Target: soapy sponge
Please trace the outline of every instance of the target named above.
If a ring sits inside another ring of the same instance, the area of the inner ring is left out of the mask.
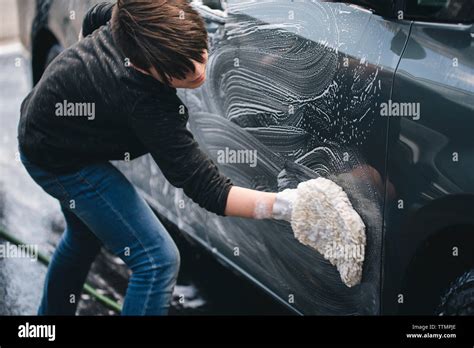
[[[317,250],[333,265],[337,267],[343,282],[349,287],[359,284],[361,281],[366,241],[365,226],[361,218],[353,208],[346,194],[341,187],[330,180],[323,178],[318,178],[299,183],[292,202],[291,225],[295,236],[300,242]]]

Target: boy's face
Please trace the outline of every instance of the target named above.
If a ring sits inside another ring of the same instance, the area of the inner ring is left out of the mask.
[[[208,61],[208,52],[206,49],[203,53],[204,62],[202,63],[193,60],[195,68],[195,72],[187,74],[185,79],[181,79],[171,78],[170,81],[170,85],[175,88],[187,88],[192,89],[196,88],[200,86],[205,82],[206,76],[206,65]],[[152,71],[153,76],[158,77],[156,71]]]

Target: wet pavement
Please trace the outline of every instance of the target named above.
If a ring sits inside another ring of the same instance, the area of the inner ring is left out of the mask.
[[[26,243],[38,246],[39,251],[50,256],[58,242],[64,228],[64,221],[57,201],[45,193],[32,180],[17,158],[17,125],[21,102],[31,88],[28,55],[18,43],[0,44],[0,121],[1,125],[0,144],[0,227]],[[193,245],[173,226],[163,221],[179,248],[181,255],[181,269],[169,314],[180,315],[218,314],[223,315],[270,315],[289,314],[286,309],[271,299],[259,289],[220,264],[209,254],[198,247]],[[0,258],[0,315],[34,315],[39,304],[46,270],[45,265],[27,258]],[[121,260],[103,250],[94,263],[87,281],[100,293],[122,303],[126,289],[129,271]],[[77,315],[117,315],[87,294],[83,294],[79,303]],[[0,243],[7,243],[0,238]]]

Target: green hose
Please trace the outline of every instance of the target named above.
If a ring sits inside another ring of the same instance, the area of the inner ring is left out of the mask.
[[[84,286],[84,292],[88,294],[107,307],[117,312],[121,312],[122,308],[120,304],[106,296],[101,294],[95,289],[90,285],[86,283]],[[6,240],[18,246],[20,245],[25,247],[28,252],[32,253],[33,251],[30,245],[28,245],[7,232],[0,228],[0,236]],[[49,257],[39,252],[38,253],[38,260],[45,265],[49,265],[50,261]]]

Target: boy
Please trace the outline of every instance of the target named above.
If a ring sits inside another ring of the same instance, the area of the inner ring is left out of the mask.
[[[275,194],[235,187],[230,179],[220,174],[216,166],[201,150],[186,126],[188,113],[176,94],[176,88],[196,88],[204,83],[207,58],[207,33],[201,17],[185,0],[163,1],[119,0],[117,4],[100,4],[91,9],[85,17],[83,31],[85,38],[60,54],[45,71],[43,77],[22,103],[18,138],[21,159],[30,175],[48,193],[59,200],[67,226],[50,264],[38,315],[74,315],[77,304],[71,297],[79,298],[88,271],[102,245],[123,260],[132,271],[122,311],[122,315],[166,315],[179,268],[180,258],[175,244],[153,212],[125,177],[108,160],[133,159],[149,152],[171,184],[183,188],[184,192],[201,206],[219,215],[254,217],[255,201],[263,204],[270,214]]]
[[[205,82],[207,58],[207,33],[201,16],[184,0],[120,0],[115,4],[98,4],[86,14],[82,31],[85,38],[64,51],[48,66],[39,82],[22,103],[18,134],[20,157],[29,174],[47,193],[59,200],[66,222],[66,229],[54,254],[47,273],[43,295],[38,315],[74,315],[78,301],[70,301],[71,297],[79,298],[87,273],[102,245],[125,262],[132,271],[123,306],[122,315],[166,315],[180,265],[179,253],[172,239],[150,208],[126,178],[108,161],[131,159],[150,153],[169,182],[178,187],[202,207],[219,215],[252,218],[272,218],[290,221],[295,191],[289,189],[277,194],[252,190],[235,186],[200,149],[186,125],[188,118],[187,110],[176,94],[176,88],[197,88]]]

